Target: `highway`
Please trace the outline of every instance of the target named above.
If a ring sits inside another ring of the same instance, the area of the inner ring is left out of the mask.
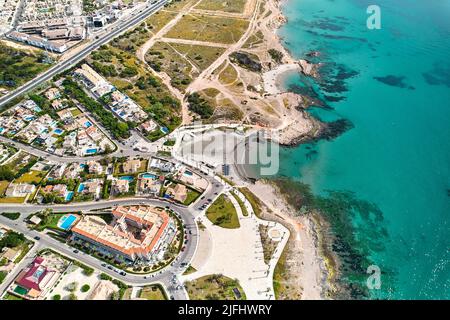
[[[54,66],[22,86],[0,98],[0,108],[14,99],[32,90],[47,81],[51,79],[56,75],[70,68],[90,54],[94,50],[107,43],[111,40],[148,17],[163,7],[168,3],[168,0],[160,0],[154,4],[149,4],[140,12],[136,14],[129,20],[125,21],[110,32],[93,40],[93,42],[72,57],[58,63]]]

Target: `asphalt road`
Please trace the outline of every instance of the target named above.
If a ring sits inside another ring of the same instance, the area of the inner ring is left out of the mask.
[[[83,263],[133,286],[142,286],[154,283],[160,283],[165,287],[170,297],[176,300],[188,300],[188,295],[178,278],[185,270],[194,256],[198,243],[198,228],[194,218],[201,212],[197,208],[204,203],[210,204],[207,199],[215,199],[223,191],[224,187],[212,177],[203,175],[208,180],[209,184],[202,197],[189,207],[184,206],[157,199],[147,198],[129,198],[81,203],[66,205],[6,204],[0,204],[0,212],[21,212],[21,217],[14,221],[0,215],[0,223],[26,235],[30,238],[40,237],[34,247],[42,248],[50,248]],[[43,233],[28,229],[24,220],[29,214],[49,208],[56,212],[72,212],[81,211],[85,212],[117,206],[140,205],[167,207],[178,213],[185,227],[187,239],[184,251],[181,252],[173,263],[162,270],[148,275],[138,275],[129,273],[125,276],[107,268],[101,260],[81,252],[75,253],[73,248]],[[23,269],[28,264],[23,262],[10,274],[0,288],[0,293],[17,275],[19,270]],[[27,256],[29,264],[31,255]]]
[[[169,0],[159,0],[156,4],[148,4],[147,7],[140,12],[132,16],[130,20],[124,21],[109,33],[96,39],[89,45],[68,59],[60,62],[46,71],[17,89],[0,98],[0,108],[14,99],[37,87],[43,83],[51,79],[56,75],[68,69],[86,57],[94,50],[107,43],[111,40],[156,12],[164,6]]]
[[[3,212],[9,212],[20,211],[21,217],[17,220],[13,221],[0,215],[0,223],[26,235],[30,238],[40,237],[36,244],[41,248],[50,248],[96,269],[120,280],[128,284],[136,286],[142,286],[154,283],[161,283],[167,290],[170,296],[176,299],[184,300],[188,298],[187,294],[176,277],[184,271],[194,255],[198,241],[198,231],[195,219],[189,208],[154,199],[123,199],[117,200],[64,206],[18,205],[2,205],[0,209]],[[84,211],[107,208],[119,205],[136,205],[142,204],[155,206],[168,207],[178,213],[183,222],[188,240],[185,246],[185,250],[181,252],[174,262],[162,270],[150,275],[140,275],[128,273],[125,277],[112,270],[108,269],[104,262],[92,256],[81,252],[75,253],[74,248],[51,237],[43,233],[28,229],[23,219],[29,214],[43,209],[49,206],[55,212]],[[11,273],[5,283],[10,283],[14,278]],[[21,265],[22,269],[26,265]]]

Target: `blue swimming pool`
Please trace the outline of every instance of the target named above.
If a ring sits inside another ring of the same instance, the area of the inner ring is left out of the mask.
[[[67,202],[72,200],[74,193],[75,192],[72,191],[68,192],[65,198],[66,203]]]
[[[61,135],[63,132],[63,130],[59,128],[58,128],[53,131],[53,132],[58,135]]]
[[[92,149],[88,149],[86,150],[86,154],[93,154],[97,153],[97,150],[99,149],[94,148]]]
[[[160,130],[165,134],[169,133],[169,129],[166,127],[161,127]]]
[[[134,177],[132,176],[123,176],[118,179],[120,180],[125,180],[130,181],[130,182],[134,180]]]
[[[189,171],[186,170],[184,173],[185,176],[189,177],[193,176],[193,173]]]
[[[80,183],[78,187],[77,193],[78,192],[82,192],[83,191],[85,187],[83,183]]]
[[[61,218],[59,222],[60,222],[60,228],[66,230],[70,229],[71,226],[76,219],[76,216],[72,215],[68,215],[70,216],[65,216]]]
[[[87,121],[83,124],[88,128],[92,126],[92,123],[89,121]]]
[[[143,173],[142,178],[149,179],[156,179],[156,175],[147,173],[145,174],[144,175]]]

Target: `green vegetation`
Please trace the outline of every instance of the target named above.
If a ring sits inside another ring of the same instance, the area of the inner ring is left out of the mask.
[[[243,68],[247,69],[254,72],[259,72],[262,70],[262,66],[260,62],[258,57],[256,55],[244,52],[233,52],[230,56],[230,60]]]
[[[237,42],[245,32],[249,25],[249,21],[244,19],[214,16],[207,16],[191,14],[184,16],[165,36],[169,38],[184,39],[229,44]]]
[[[244,216],[248,216],[248,212],[246,207],[245,206],[244,202],[240,199],[238,195],[237,195],[233,192],[231,192],[232,196],[235,198],[239,205],[241,209],[242,213]]]
[[[198,114],[202,119],[206,119],[210,118],[213,114],[214,110],[208,102],[196,92],[194,92],[188,96],[189,110]]]
[[[53,296],[52,299],[53,300],[61,300],[61,295],[57,294]]]
[[[13,220],[17,220],[20,216],[20,212],[4,212],[2,213],[1,214],[1,215],[7,217],[9,219]]]
[[[150,67],[157,72],[163,71],[168,74],[171,80],[171,85],[183,92],[191,82],[194,75],[193,72],[192,66],[185,58],[175,51],[172,45],[168,43],[157,42],[153,46],[147,53],[145,59]]]
[[[4,296],[4,300],[25,300],[22,298],[9,293],[6,293]]]
[[[268,265],[270,261],[277,246],[277,243],[270,239],[269,234],[268,236],[268,231],[270,227],[265,225],[259,224],[258,227],[262,245],[263,249],[264,262]]]
[[[166,146],[174,146],[176,142],[176,140],[168,140],[166,141],[165,141],[163,145]]]
[[[0,284],[3,282],[7,275],[8,274],[4,271],[0,271]]]
[[[268,52],[271,57],[276,63],[281,64],[284,56],[283,53],[275,49],[269,49]]]
[[[187,269],[184,271],[183,275],[188,275],[193,273],[197,271],[194,267],[191,266],[193,265],[189,265]]]
[[[0,251],[1,251],[6,247],[10,248],[14,248],[20,246],[26,242],[26,240],[25,236],[21,233],[17,233],[13,231],[9,230],[0,240]]]
[[[245,294],[243,290],[240,286],[238,281],[229,278],[219,274],[213,274],[215,275],[210,275],[199,278],[192,281],[186,282],[186,286],[189,296],[190,300],[246,300]],[[233,289],[239,292],[239,293],[233,291]]]
[[[278,300],[293,298],[290,292],[289,283],[289,274],[286,263],[287,253],[288,248],[285,248],[282,253],[278,261],[274,271],[273,282],[275,297]]]
[[[124,139],[130,136],[128,124],[119,120],[109,111],[100,103],[87,95],[80,86],[68,77],[63,82],[64,89],[66,94],[77,100],[85,106],[106,129],[108,129],[115,138]]]
[[[160,10],[153,15],[147,20],[146,21],[147,27],[152,31],[150,32],[155,33],[162,29],[163,27],[175,17],[177,13],[172,11]]]
[[[180,118],[181,105],[179,101],[173,97],[167,87],[156,78],[153,75],[144,64],[135,55],[113,43],[112,45],[105,45],[101,47],[87,58],[87,62],[90,64],[119,90],[126,94],[138,104],[147,113],[149,117],[156,121],[161,127],[165,127],[172,131],[181,124],[181,116]],[[147,138],[153,141],[158,139],[165,134],[159,130],[154,130]],[[114,68],[118,76],[113,76],[110,71],[105,71],[102,66],[109,66],[108,69]],[[94,65],[93,61],[100,61],[100,59],[95,57],[103,57],[100,69]],[[134,127],[136,124],[129,123],[129,127]],[[112,113],[105,110],[112,116]]]
[[[34,227],[38,231],[42,231],[46,229],[61,230],[58,226],[58,224],[59,220],[67,213],[54,213],[50,209],[46,209],[36,214],[42,220],[39,224]]]
[[[201,194],[201,193],[193,189],[188,187],[187,190],[187,196],[185,202],[184,200],[184,205],[188,205],[187,206],[194,202]]]
[[[230,199],[226,195],[222,194],[217,199],[207,210],[206,213],[207,218],[214,224],[221,227],[226,228],[232,229],[240,227],[239,220],[235,209]]]
[[[20,262],[30,249],[33,243],[25,238],[23,234],[15,232],[10,230],[3,237],[0,241],[0,253],[6,248],[10,248],[20,252],[19,256],[15,259],[14,264]]]
[[[257,217],[262,218],[262,204],[259,198],[258,198],[246,187],[242,187],[238,189],[246,198],[250,203],[252,207],[253,211]]]
[[[32,170],[32,171],[27,172],[22,175],[13,182],[17,183],[20,183],[39,184],[45,176],[46,172],[36,171]]]
[[[236,70],[232,64],[228,64],[222,71],[219,75],[219,81],[225,85],[230,85],[235,83],[235,82],[238,78],[238,74]]]
[[[150,285],[152,286],[147,286],[142,289],[139,294],[139,297],[148,300],[167,300],[164,290],[160,285]]]
[[[177,43],[171,43],[171,47],[181,54],[181,55],[189,60],[200,72],[204,70],[210,66],[218,57],[222,55],[226,48],[224,48],[209,46],[193,45]]]
[[[89,291],[90,290],[90,286],[88,284],[84,284],[86,285],[83,285],[80,289],[81,292],[85,293]]]
[[[21,50],[10,47],[0,42],[0,87],[4,87],[10,89],[16,88],[33,78],[51,66],[47,63],[45,63],[46,58],[45,53],[39,50]]]
[[[20,151],[20,153],[15,156],[9,163],[0,167],[0,180],[7,181],[12,181],[19,178],[24,174],[28,172],[31,167],[39,160],[36,156],[31,156],[27,152]],[[23,160],[28,156],[30,156],[27,162]]]

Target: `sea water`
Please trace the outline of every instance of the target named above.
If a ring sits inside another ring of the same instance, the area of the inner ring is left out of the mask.
[[[370,290],[372,298],[409,299],[450,299],[450,293],[450,35],[450,0],[379,0],[375,1],[357,0],[289,0],[284,3],[283,10],[289,22],[278,31],[285,45],[295,58],[305,58],[307,53],[317,49],[321,56],[309,58],[323,64],[321,79],[314,81],[293,73],[285,77],[284,86],[294,91],[312,96],[322,103],[322,108],[311,108],[310,112],[325,121],[347,118],[354,127],[333,141],[325,141],[293,148],[282,148],[280,176],[286,176],[310,184],[315,194],[322,194],[327,190],[343,190],[355,192],[356,197],[374,203],[383,213],[385,226],[388,232],[383,250],[372,253],[371,259],[382,271],[380,290]],[[366,27],[367,6],[377,4],[381,10],[381,30],[371,30]]]

